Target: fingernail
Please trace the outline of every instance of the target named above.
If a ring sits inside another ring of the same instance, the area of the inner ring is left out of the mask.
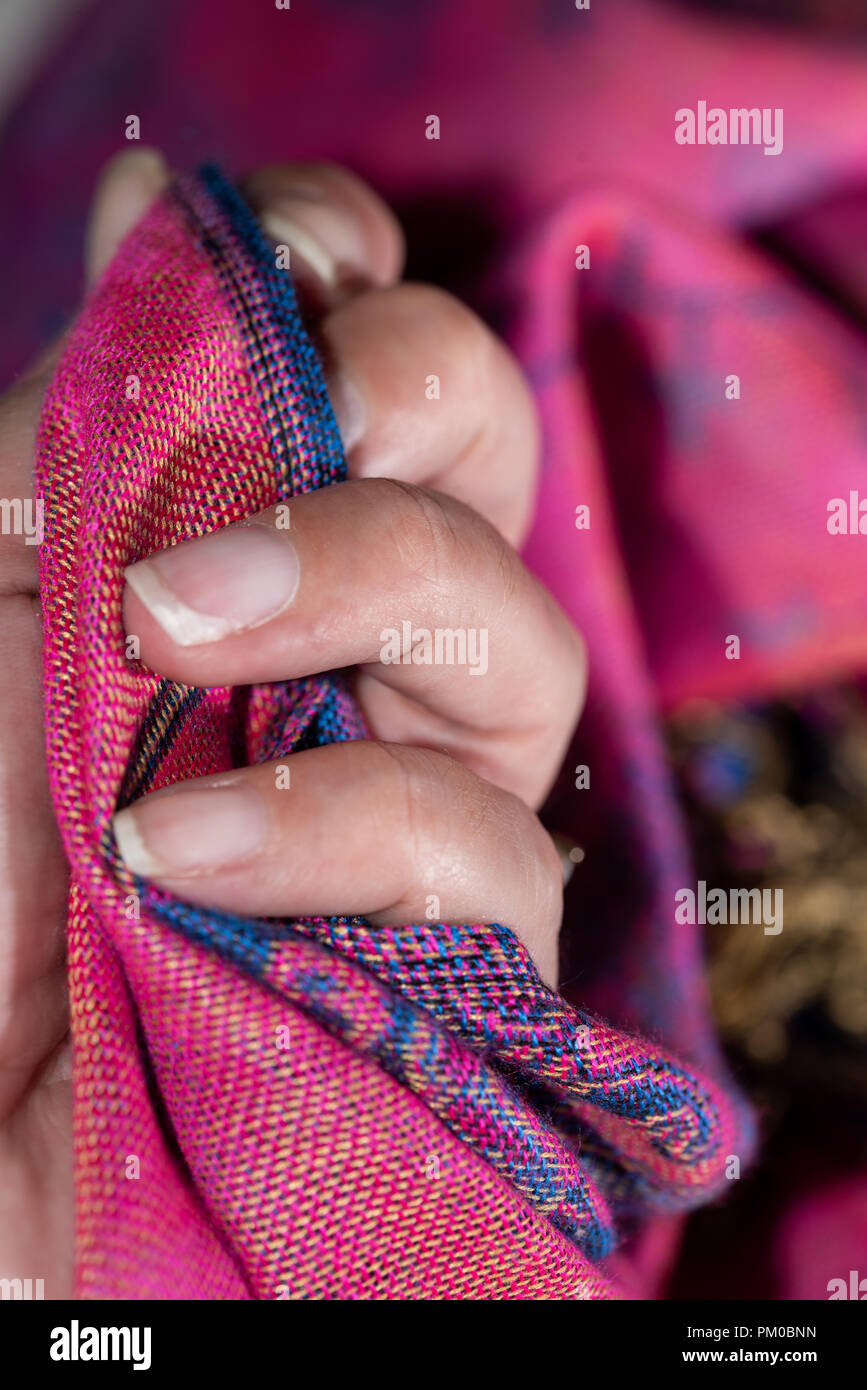
[[[289,606],[297,591],[300,569],[296,550],[286,536],[263,524],[230,526],[211,535],[181,543],[125,569],[126,582],[173,642],[182,647],[211,643],[232,634],[259,626]]]
[[[354,222],[317,197],[288,195],[270,203],[262,211],[261,220],[264,230],[279,244],[289,247],[289,269],[296,271],[295,256],[329,289],[336,289],[349,272],[361,273],[366,263],[366,246]]]
[[[147,797],[114,816],[114,829],[117,846],[127,867],[138,876],[148,878],[191,877],[233,865],[255,856],[264,847],[268,828],[266,813],[262,798],[248,783],[236,783],[231,785],[177,789]]]
[[[329,379],[328,392],[337,422],[345,451],[348,453],[362,439],[366,426],[366,413],[364,400],[360,390],[339,370],[334,376]]]

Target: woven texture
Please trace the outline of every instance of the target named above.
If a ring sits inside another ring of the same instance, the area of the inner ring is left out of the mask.
[[[727,1155],[748,1156],[749,1124],[734,1099],[657,1048],[568,1006],[546,988],[513,933],[501,927],[439,924],[374,929],[359,918],[253,921],[191,907],[129,876],[112,841],[111,818],[117,806],[174,781],[365,734],[361,718],[338,675],[238,690],[194,690],[156,678],[127,656],[121,619],[123,567],[143,556],[344,476],[340,443],[315,354],[302,328],[292,289],[248,211],[218,172],[180,181],[127,240],[71,335],[43,413],[38,484],[46,506],[43,575],[48,746],[54,798],[72,870],[68,958],[74,1040],[78,1292],[81,1297],[522,1297],[605,1298],[615,1291],[598,1264],[647,1209],[692,1206],[724,1186]]]

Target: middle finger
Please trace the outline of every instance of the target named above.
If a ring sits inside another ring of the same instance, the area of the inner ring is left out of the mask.
[[[283,528],[285,509],[271,509],[250,520],[170,548],[128,568],[124,607],[126,632],[139,638],[142,660],[158,673],[185,684],[209,687],[289,679],[347,666],[362,666],[363,705],[376,737],[378,722],[390,724],[386,736],[395,741],[433,743],[532,805],[539,805],[557,771],[583,701],[586,668],[581,640],[559,607],[490,523],[457,500],[389,479],[353,480],[292,500],[289,530]]]

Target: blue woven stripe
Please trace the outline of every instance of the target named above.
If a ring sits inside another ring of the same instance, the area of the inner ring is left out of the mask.
[[[343,480],[346,475],[346,465],[339,431],[328,394],[319,358],[303,324],[291,275],[276,265],[273,249],[266,239],[254,214],[236,189],[215,166],[207,165],[199,170],[198,176],[220,209],[229,219],[236,237],[256,275],[274,322],[284,339],[286,369],[291,368],[291,400],[304,414],[306,431],[313,448],[314,474],[306,490]],[[273,382],[262,357],[251,357],[250,366],[267,388],[274,389],[288,406],[290,399],[289,382]]]

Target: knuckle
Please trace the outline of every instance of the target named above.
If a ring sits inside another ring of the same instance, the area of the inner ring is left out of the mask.
[[[432,848],[438,882],[461,884],[476,882],[480,906],[489,898],[498,899],[500,885],[509,878],[514,856],[523,854],[522,827],[526,826],[526,809],[520,800],[491,783],[459,761],[447,755],[440,755],[440,761],[432,767],[434,794],[438,803],[436,841]]]
[[[451,762],[448,756],[429,749],[383,741],[373,741],[370,746],[381,770],[391,783],[395,800],[400,807],[400,817],[410,864],[417,868],[429,862],[433,858],[432,842],[432,826],[436,816],[436,786],[446,778],[446,768],[442,766]]]
[[[497,340],[484,322],[467,306],[448,292],[437,287],[416,283],[404,283],[397,292],[402,296],[405,313],[417,316],[417,321],[424,324],[426,341],[437,344],[438,356],[461,375],[463,393],[475,395],[481,403],[487,401],[493,393],[496,375]]]
[[[401,904],[411,911],[425,892],[461,896],[471,882],[479,899],[480,915],[471,920],[503,920],[498,913],[488,917],[483,904],[503,906],[502,883],[510,882],[517,920],[505,922],[520,935],[537,962],[550,960],[562,919],[563,873],[557,848],[533,811],[519,797],[492,784],[446,753],[424,747],[378,742],[369,745],[381,773],[392,783],[390,792],[401,824],[406,882]],[[521,928],[532,922],[531,939]]]
[[[458,541],[458,505],[449,498],[398,479],[372,480],[381,491],[385,506],[392,516],[394,525],[392,533],[402,567],[411,575],[423,575],[436,582],[440,582],[453,564]]]
[[[515,551],[493,526],[477,512],[456,498],[397,479],[368,480],[380,490],[378,512],[389,511],[393,524],[392,535],[402,569],[411,577],[424,577],[435,587],[466,597],[468,584],[475,599],[474,607],[482,604],[494,622],[520,597],[523,567]]]

